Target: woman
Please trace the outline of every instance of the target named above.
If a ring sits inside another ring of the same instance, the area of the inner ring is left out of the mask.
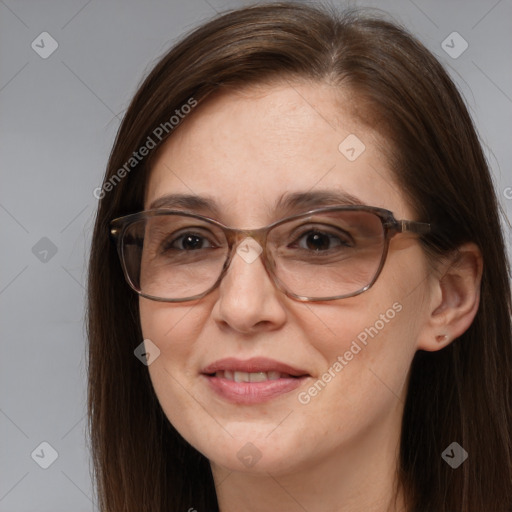
[[[101,511],[271,511],[506,511],[512,508],[512,351],[508,270],[493,184],[471,120],[457,89],[434,57],[415,39],[392,23],[353,12],[343,14],[292,3],[251,6],[218,17],[192,32],[161,59],[138,90],[118,132],[101,192],[90,262],[89,299],[89,400],[90,430]]]

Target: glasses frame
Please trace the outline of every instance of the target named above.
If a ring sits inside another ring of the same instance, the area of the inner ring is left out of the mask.
[[[179,210],[165,209],[152,209],[116,218],[110,222],[109,226],[111,239],[115,243],[125,278],[130,287],[141,296],[154,301],[176,303],[197,300],[203,298],[219,286],[229,267],[239,242],[249,237],[254,239],[263,249],[260,255],[267,273],[272,280],[277,289],[293,299],[303,302],[313,302],[337,300],[355,296],[360,294],[371,288],[378,279],[387,258],[390,240],[397,234],[408,232],[419,235],[423,235],[431,232],[431,225],[427,223],[409,220],[397,220],[391,211],[378,207],[362,205],[346,205],[344,206],[331,206],[318,208],[283,218],[264,227],[253,229],[242,229],[229,227],[214,219],[191,212]],[[298,295],[290,292],[274,273],[274,263],[267,250],[267,243],[268,233],[277,226],[290,221],[308,217],[312,215],[336,211],[362,211],[372,213],[380,218],[384,233],[384,243],[381,259],[375,275],[369,284],[353,293],[326,297],[310,297]],[[216,226],[223,231],[228,244],[228,253],[220,274],[215,283],[203,293],[189,297],[177,299],[167,299],[145,294],[134,285],[129,276],[123,252],[123,239],[125,231],[132,223],[155,216],[177,215],[199,219]]]

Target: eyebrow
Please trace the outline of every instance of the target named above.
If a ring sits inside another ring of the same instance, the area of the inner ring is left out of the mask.
[[[280,196],[276,202],[273,209],[276,215],[285,216],[319,207],[341,205],[362,205],[364,204],[360,199],[353,195],[342,191],[324,190],[317,190],[315,191],[285,193]],[[216,218],[220,218],[220,209],[214,198],[209,196],[202,196],[191,194],[168,194],[156,199],[149,205],[149,209],[169,208],[184,209],[184,210],[207,214]]]
[[[216,202],[212,197],[189,194],[168,194],[156,199],[149,205],[149,209],[170,208],[174,208],[207,213],[210,213],[218,216],[219,212]]]
[[[287,193],[283,194],[278,200],[275,205],[275,209],[282,215],[287,215],[295,213],[298,211],[305,211],[319,207],[327,206],[346,205],[361,205],[365,204],[360,199],[355,196],[343,191],[325,190],[318,190],[314,191]]]

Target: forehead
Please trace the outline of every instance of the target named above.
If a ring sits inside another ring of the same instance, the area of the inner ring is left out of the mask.
[[[164,206],[162,197],[172,194],[208,197],[217,208],[212,212],[224,222],[256,226],[275,220],[281,213],[275,209],[284,196],[330,192],[351,197],[350,202],[385,207],[404,217],[407,211],[402,192],[395,181],[382,150],[387,141],[349,114],[351,97],[326,84],[296,83],[282,83],[219,92],[198,106],[183,122],[161,148],[150,172],[146,189],[145,207]]]

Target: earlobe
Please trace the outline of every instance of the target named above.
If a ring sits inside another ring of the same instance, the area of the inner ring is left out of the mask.
[[[436,336],[436,342],[440,343],[444,343],[447,344],[450,340],[449,336],[447,334],[443,333]]]
[[[434,283],[435,289],[434,297],[428,320],[418,340],[418,349],[429,351],[436,351],[442,349],[466,331],[473,321],[478,310],[480,298],[480,287],[483,268],[483,261],[480,249],[473,243],[466,243],[459,247],[457,251],[443,262],[440,274]]]

